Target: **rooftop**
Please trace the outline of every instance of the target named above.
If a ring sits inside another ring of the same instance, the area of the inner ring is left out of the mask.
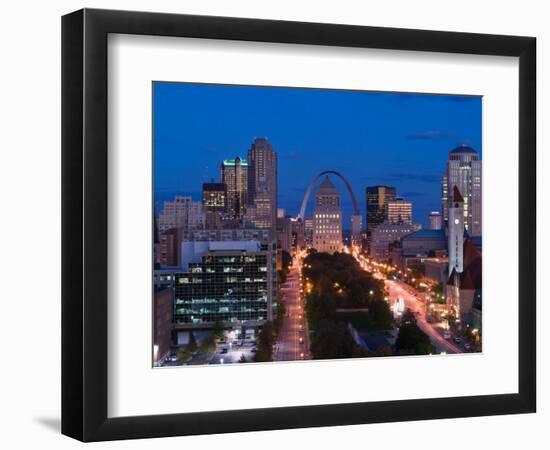
[[[477,154],[477,151],[465,144],[461,144],[461,145],[457,147],[450,152],[451,154],[462,153],[472,153]]]
[[[446,238],[445,234],[445,230],[441,229],[439,230],[423,229],[408,234],[402,238],[403,240],[412,239],[426,239],[428,238],[437,239],[439,238],[444,239]]]
[[[225,159],[222,161],[222,165],[225,166],[235,166],[236,162],[237,159],[241,160],[240,161],[241,166],[248,166],[248,162],[246,159],[242,159],[238,157],[235,159]]]

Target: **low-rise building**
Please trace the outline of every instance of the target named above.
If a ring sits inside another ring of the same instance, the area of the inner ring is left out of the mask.
[[[370,256],[378,260],[386,260],[390,259],[390,244],[401,240],[403,237],[420,229],[421,225],[411,224],[396,224],[385,222],[373,229],[371,233],[370,252]]]

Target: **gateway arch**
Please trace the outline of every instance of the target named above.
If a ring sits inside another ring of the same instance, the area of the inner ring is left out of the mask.
[[[347,189],[351,198],[354,208],[354,212],[351,217],[352,242],[359,243],[361,231],[361,216],[357,200],[349,183],[342,174],[333,170],[327,170],[321,172],[310,181],[303,200],[300,211],[298,215],[298,219],[304,220],[304,218],[308,202],[315,184],[322,176],[331,174],[336,176],[343,182]]]

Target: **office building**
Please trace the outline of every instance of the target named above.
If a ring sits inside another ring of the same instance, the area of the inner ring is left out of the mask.
[[[387,207],[386,205],[387,213],[386,218],[388,223],[393,224],[412,224],[412,202],[406,201],[400,197],[396,197],[395,199],[387,201]]]
[[[396,191],[395,187],[379,185],[379,186],[366,187],[366,209],[367,231],[371,232],[377,225],[382,223],[387,220],[387,202],[396,199]]]
[[[304,221],[304,232],[305,242],[307,247],[312,247],[313,245],[313,218],[306,218]]]
[[[181,228],[185,230],[204,228],[205,218],[201,202],[196,202],[189,196],[176,196],[173,201],[164,201],[163,208],[158,218],[158,231],[161,232],[174,228]]]
[[[247,160],[237,156],[235,159],[227,159],[222,161],[221,166],[221,181],[225,186],[226,190],[227,202],[226,211],[233,216],[241,216],[244,214],[248,200],[248,175],[249,169]]]
[[[448,223],[449,219],[449,209],[453,201],[453,187],[457,187],[464,200],[464,227],[470,236],[481,236],[482,230],[482,162],[477,152],[469,146],[461,145],[450,152],[447,161],[445,173],[442,178],[442,206],[444,223]]]
[[[248,198],[247,219],[259,228],[269,228],[275,231],[277,214],[277,155],[271,143],[265,138],[256,138],[248,152]]]
[[[430,230],[441,230],[443,227],[443,218],[442,214],[438,211],[434,211],[430,212],[428,217],[429,227]]]
[[[315,206],[313,214],[313,247],[318,251],[332,253],[340,251],[343,245],[342,236],[342,223],[341,198],[340,194],[327,175],[318,188],[315,194]]]
[[[390,253],[390,245],[399,241],[402,237],[420,229],[420,225],[407,224],[401,223],[390,223],[386,221],[386,222],[377,225],[375,229],[372,231],[370,247],[371,253],[371,257],[381,261],[389,259]]]
[[[207,328],[220,321],[226,325],[259,326],[267,320],[272,320],[272,306],[276,284],[276,258],[274,249],[268,245],[263,245],[256,241],[211,241],[187,243],[193,253],[184,272],[175,274],[175,290],[174,321],[177,329],[192,328]]]
[[[208,183],[203,183],[202,190],[202,202],[204,211],[220,212],[221,213],[226,212],[227,208],[227,198],[226,185],[223,183],[218,183],[213,181]]]

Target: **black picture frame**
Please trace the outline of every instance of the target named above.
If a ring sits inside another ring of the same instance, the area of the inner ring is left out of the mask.
[[[536,98],[536,38],[530,37],[461,33],[233,18],[84,9],[62,17],[62,433],[83,441],[92,441],[342,425],[536,412]],[[350,47],[511,56],[519,57],[519,289],[517,293],[519,312],[519,393],[493,395],[322,405],[111,418],[107,417],[107,316],[107,193],[107,38],[110,33],[201,38]]]

